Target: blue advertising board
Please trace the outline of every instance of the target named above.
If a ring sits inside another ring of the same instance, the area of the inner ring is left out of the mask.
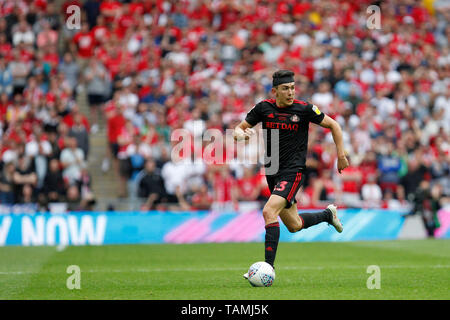
[[[215,242],[256,242],[263,241],[265,232],[263,219],[260,211],[252,211],[244,213],[230,212],[217,213],[204,211],[198,212],[152,212],[82,212],[63,214],[38,213],[34,214],[14,214],[0,215],[0,246],[13,245],[33,246],[40,245],[90,245],[156,243],[192,243]],[[280,241],[340,241],[397,239],[403,224],[404,219],[401,213],[395,211],[381,210],[347,209],[339,211],[341,219],[344,225],[344,232],[338,233],[325,223],[291,234],[282,223]]]

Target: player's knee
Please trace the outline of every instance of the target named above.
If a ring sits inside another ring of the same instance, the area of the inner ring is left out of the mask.
[[[302,229],[302,225],[300,224],[294,224],[296,225],[291,225],[287,226],[288,231],[291,233],[295,233],[301,230]]]
[[[265,207],[262,212],[263,216],[264,219],[266,223],[272,222],[273,221],[277,219],[277,216],[276,211],[271,209],[272,208]]]

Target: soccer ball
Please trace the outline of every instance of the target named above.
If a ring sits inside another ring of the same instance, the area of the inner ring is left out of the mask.
[[[268,287],[272,285],[275,278],[275,272],[273,267],[269,264],[265,262],[256,262],[249,267],[248,274],[248,280],[252,286],[257,287]]]

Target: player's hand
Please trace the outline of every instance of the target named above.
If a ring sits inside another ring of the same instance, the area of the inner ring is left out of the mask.
[[[345,155],[343,156],[338,157],[338,162],[337,164],[339,174],[343,170],[349,166],[349,163]]]
[[[236,128],[233,133],[233,136],[236,141],[248,140],[250,137],[250,136],[254,134],[256,132],[251,128],[249,128],[245,129],[245,131],[240,128]]]
[[[248,128],[244,131],[246,138],[247,139],[248,139],[253,135],[256,133],[254,129],[250,128]]]

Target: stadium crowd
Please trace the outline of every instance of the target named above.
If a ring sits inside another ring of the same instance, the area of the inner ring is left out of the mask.
[[[207,145],[204,134],[212,128],[224,133],[239,123],[256,103],[270,96],[271,74],[278,69],[290,69],[296,73],[297,97],[311,102],[340,123],[343,129],[350,165],[341,175],[337,173],[334,145],[329,131],[311,125],[305,186],[298,196],[298,206],[315,207],[322,201],[333,201],[345,206],[422,209],[433,213],[450,197],[450,8],[445,1],[421,0],[380,1],[381,26],[368,29],[370,1],[217,0],[65,1],[61,9],[51,0],[24,1],[5,0],[0,5],[0,97],[2,175],[0,181],[0,200],[2,204],[69,201],[71,209],[89,208],[95,201],[91,188],[88,167],[89,135],[97,133],[104,117],[110,154],[105,159],[101,169],[116,171],[121,195],[142,199],[141,209],[173,209],[250,208],[270,195],[260,164],[244,164],[235,159],[222,164],[205,161]],[[177,161],[170,135],[180,129],[190,133],[191,141],[200,141],[201,147],[194,149],[189,160]],[[72,28],[66,23],[71,17],[70,5],[82,7],[79,27]],[[88,120],[75,101],[79,94],[86,94],[90,112]]]

